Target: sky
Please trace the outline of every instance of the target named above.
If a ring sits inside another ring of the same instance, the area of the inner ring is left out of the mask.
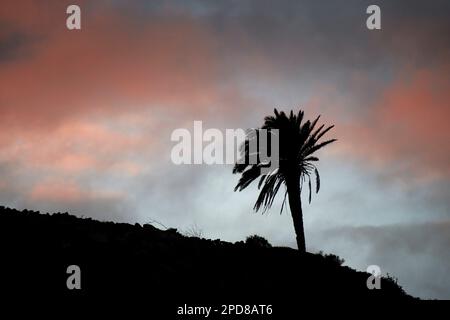
[[[295,238],[289,211],[279,214],[282,199],[277,200],[270,211],[263,215],[252,210],[257,194],[256,186],[240,192],[233,191],[238,179],[230,165],[175,165],[171,160],[171,133],[178,128],[193,130],[193,120],[203,121],[203,128],[231,129],[259,127],[275,107],[286,111],[303,109],[308,119],[320,115],[323,123],[336,125],[329,135],[339,140],[319,152],[322,184],[319,194],[303,206],[307,251],[334,253],[344,258],[347,265],[362,271],[372,264],[379,265],[383,273],[393,275],[408,293],[424,298],[450,298],[450,160],[450,41],[450,3],[446,1],[255,1],[216,0],[210,1],[105,1],[75,1],[81,8],[81,30],[67,30],[66,9],[73,1],[26,0],[20,1],[5,0],[0,8],[0,205],[22,209],[26,208],[48,212],[66,212],[102,220],[136,223],[158,223],[184,231],[195,228],[208,238],[239,241],[254,233],[264,236],[274,245],[295,247]],[[368,30],[366,8],[375,3],[381,8],[381,30]]]

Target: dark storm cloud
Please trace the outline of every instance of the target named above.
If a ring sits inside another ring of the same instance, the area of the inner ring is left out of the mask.
[[[3,37],[0,36],[0,63],[4,62],[8,62],[12,60],[20,58],[21,54],[23,54],[23,50],[26,43],[28,39],[25,35],[16,33],[17,34],[8,34]]]
[[[376,1],[382,12],[382,32],[369,32],[365,24],[367,16],[366,9],[373,1],[354,1],[271,1],[204,1],[182,2],[187,13],[195,14],[199,7],[203,7],[204,14],[199,17],[211,25],[219,37],[224,37],[224,48],[228,47],[230,52],[234,49],[239,55],[238,45],[250,45],[256,47],[266,54],[285,59],[277,61],[288,68],[296,64],[304,58],[309,58],[303,62],[317,67],[316,61],[324,63],[324,67],[337,67],[341,64],[354,67],[366,67],[395,58],[396,62],[404,58],[409,49],[417,49],[416,52],[410,52],[406,58],[418,58],[422,61],[441,54],[442,49],[449,49],[450,44],[446,36],[450,30],[449,14],[450,8],[448,1],[437,1],[430,5],[424,5],[423,1]],[[239,34],[245,37],[240,39]],[[232,36],[226,37],[230,32]],[[396,51],[402,49],[406,51]]]

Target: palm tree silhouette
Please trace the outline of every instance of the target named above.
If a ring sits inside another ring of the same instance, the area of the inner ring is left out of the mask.
[[[301,197],[301,192],[304,183],[308,182],[309,192],[309,204],[311,200],[311,176],[314,172],[316,179],[316,194],[320,188],[320,178],[318,170],[314,163],[320,160],[313,153],[336,140],[332,139],[321,142],[318,141],[335,125],[327,126],[323,125],[315,129],[320,116],[312,121],[304,121],[304,111],[300,110],[296,116],[291,109],[289,117],[284,113],[274,109],[274,116],[267,116],[261,129],[272,130],[271,134],[279,134],[279,158],[278,165],[271,171],[267,173],[261,173],[261,168],[269,166],[260,158],[261,152],[259,148],[256,152],[257,159],[256,163],[251,164],[247,161],[240,161],[233,167],[233,173],[240,173],[241,177],[234,190],[242,191],[260,176],[258,187],[260,193],[254,206],[255,212],[263,207],[263,213],[270,208],[281,185],[285,185],[285,193],[280,212],[281,213],[285,204],[287,195],[296,235],[298,250],[302,252],[306,252]],[[260,129],[248,131],[246,140],[240,147],[241,157],[248,160],[251,155],[249,149],[250,142],[258,139]],[[268,149],[270,149],[270,139],[268,139]],[[273,129],[277,129],[279,133],[275,133]]]

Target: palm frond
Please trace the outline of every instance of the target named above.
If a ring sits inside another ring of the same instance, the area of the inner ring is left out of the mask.
[[[312,189],[311,186],[311,178],[309,174],[308,175],[308,182],[309,192],[309,196],[308,200],[309,198],[309,203],[311,203],[312,194],[311,189]]]
[[[286,180],[290,177],[298,177],[299,190],[301,194],[304,183],[308,182],[308,199],[311,203],[312,193],[312,174],[315,174],[315,190],[317,194],[320,189],[320,176],[317,168],[313,163],[320,159],[312,154],[336,140],[332,139],[321,142],[319,140],[335,126],[331,125],[327,127],[323,124],[319,126],[320,115],[312,121],[304,119],[304,111],[300,110],[296,115],[293,111],[286,113],[275,108],[273,115],[264,117],[264,123],[261,129],[269,130],[277,129],[279,141],[279,161],[276,169],[269,173],[261,174],[261,168],[270,165],[267,161],[263,163],[262,153],[258,150],[250,150],[250,146],[258,145],[260,133],[259,129],[254,129],[247,132],[245,142],[239,147],[240,158],[233,168],[233,173],[239,173],[241,176],[234,190],[239,191],[244,189],[259,177],[258,186],[259,194],[254,206],[255,211],[262,209],[264,214],[272,205],[281,185],[286,184]],[[280,212],[282,213],[288,193],[286,188]],[[256,162],[249,163],[249,159],[256,160]],[[272,139],[268,139],[269,144]]]
[[[318,169],[316,167],[314,168],[316,179],[316,193],[318,193],[320,189],[320,177]]]
[[[287,190],[286,189],[284,196],[284,197],[280,211],[280,215],[281,215],[286,201],[287,194]]]
[[[333,142],[337,141],[337,139],[332,139],[325,141],[316,145],[312,146],[310,149],[306,150],[306,153],[302,156],[307,156],[313,153],[327,145]]]

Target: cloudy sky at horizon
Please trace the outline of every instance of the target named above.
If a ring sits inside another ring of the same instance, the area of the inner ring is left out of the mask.
[[[82,11],[82,31],[68,31],[65,26],[67,1],[5,0],[0,8],[0,205],[41,210],[47,212],[66,211],[103,220],[146,223],[156,221],[185,231],[196,224],[206,237],[236,241],[252,234],[260,234],[276,245],[296,247],[289,211],[279,215],[281,201],[276,202],[270,212],[264,215],[251,211],[257,195],[256,186],[237,194],[233,190],[239,177],[231,175],[231,165],[174,165],[170,158],[172,131],[177,128],[193,129],[193,120],[202,120],[204,128],[247,128],[261,125],[264,117],[276,107],[283,110],[304,108],[308,119],[321,114],[323,122],[336,125],[331,134],[340,141],[319,152],[322,187],[310,205],[304,204],[307,250],[314,252],[321,250],[338,254],[353,268],[365,270],[368,265],[378,264],[385,273],[393,274],[408,293],[425,298],[450,298],[450,160],[450,41],[450,3],[446,1],[235,1],[231,0],[197,1],[77,1]],[[366,28],[366,7],[378,3],[382,13],[382,30],[370,31]]]

